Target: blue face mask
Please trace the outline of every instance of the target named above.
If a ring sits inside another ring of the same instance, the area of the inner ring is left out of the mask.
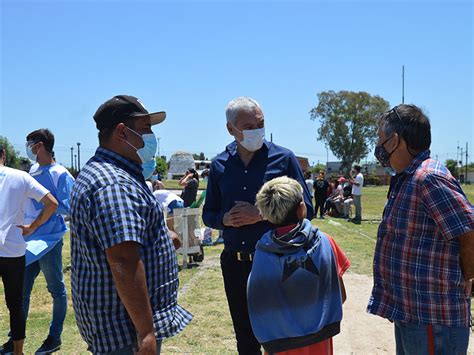
[[[128,127],[126,128],[131,131],[143,139],[144,145],[140,150],[127,141],[126,142],[132,147],[136,150],[136,153],[143,163],[147,162],[153,158],[154,158],[157,150],[157,141],[156,136],[152,133],[142,135],[132,129]]]
[[[147,161],[142,164],[142,173],[145,179],[146,180],[151,177],[154,172],[156,168],[156,161],[154,157],[153,158]]]
[[[157,175],[152,175],[151,178],[152,182],[158,181],[156,180],[158,179]],[[156,165],[156,160],[155,163]]]
[[[34,154],[32,151],[32,147],[37,143],[27,142],[26,145],[26,152],[28,159],[29,159],[33,162],[36,162],[37,160],[37,154]]]

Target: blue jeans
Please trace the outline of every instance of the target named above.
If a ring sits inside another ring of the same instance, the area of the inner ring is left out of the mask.
[[[67,299],[66,290],[63,277],[62,258],[62,253],[63,241],[56,243],[58,244],[39,260],[27,266],[25,271],[23,291],[23,307],[26,319],[28,315],[30,301],[30,297],[34,282],[40,271],[42,271],[44,275],[47,284],[47,288],[53,299],[53,311],[52,320],[50,324],[49,335],[55,339],[59,340],[63,329],[63,324],[66,316],[67,304]]]
[[[395,329],[396,351],[397,355],[422,355],[426,354],[447,355],[466,355],[469,341],[469,327],[452,327],[437,325],[431,325],[433,326],[405,323],[394,321]]]
[[[135,354],[135,350],[136,346],[133,345],[129,345],[129,346],[114,351],[110,353],[107,354],[109,355],[131,355]],[[156,343],[156,354],[159,355],[161,351],[162,340],[157,340]]]

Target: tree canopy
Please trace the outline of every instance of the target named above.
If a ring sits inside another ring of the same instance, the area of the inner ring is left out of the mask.
[[[166,173],[168,169],[168,165],[166,161],[163,157],[157,157],[156,159],[157,167],[156,165],[156,170],[162,177],[166,176]]]
[[[381,113],[386,112],[389,108],[389,103],[381,97],[377,95],[373,96],[365,92],[339,91],[340,92],[328,91],[318,93],[318,106],[313,108],[310,112],[310,117],[313,121],[319,119],[321,125],[318,131],[318,140],[323,141],[337,158],[341,159],[343,168],[346,170],[350,168],[353,162],[357,162],[366,156],[377,140],[377,127],[376,116]]]
[[[27,158],[24,158],[20,156],[20,155],[14,148],[11,144],[6,137],[0,136],[0,144],[2,144],[3,145],[6,152],[6,160],[5,165],[12,168],[20,168],[21,163]]]

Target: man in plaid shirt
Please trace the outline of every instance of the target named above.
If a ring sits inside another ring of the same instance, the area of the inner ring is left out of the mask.
[[[96,354],[160,354],[161,340],[179,333],[190,321],[192,316],[177,304],[178,270],[175,251],[167,232],[162,209],[144,181],[153,174],[157,141],[150,127],[165,120],[165,112],[148,113],[139,100],[132,96],[120,95],[109,100],[99,107],[94,117],[99,133],[100,146],[79,174],[71,195],[71,269],[72,299],[79,330],[90,351]]]
[[[388,319],[394,323],[397,354],[465,354],[468,348],[469,336],[470,299],[471,280],[474,276],[474,210],[458,183],[442,163],[430,158],[431,133],[429,120],[419,108],[413,105],[399,105],[380,116],[378,135],[379,139],[374,153],[383,166],[394,168],[397,174],[392,178],[381,223],[379,227],[374,260],[374,284],[367,311]]]

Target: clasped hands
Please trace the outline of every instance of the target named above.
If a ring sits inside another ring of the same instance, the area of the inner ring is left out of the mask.
[[[246,225],[251,225],[256,223],[262,220],[262,216],[261,216],[257,207],[256,206],[244,201],[236,201],[234,206],[230,210],[224,214],[223,219],[223,225],[230,227],[240,227]]]

